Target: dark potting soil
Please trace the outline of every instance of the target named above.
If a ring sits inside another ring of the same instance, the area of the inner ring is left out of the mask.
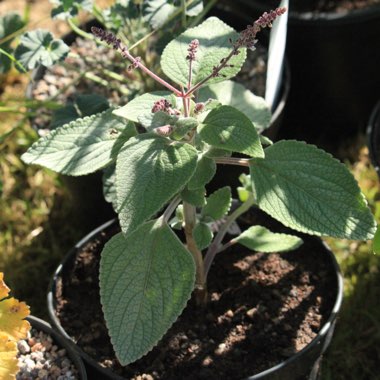
[[[79,252],[62,279],[58,281],[56,295],[57,299],[56,313],[64,329],[82,349],[103,366],[128,379],[163,379],[167,380],[238,379],[258,373],[275,365],[299,351],[312,341],[329,316],[335,300],[337,284],[331,264],[322,246],[309,237],[302,247],[293,252],[268,254],[256,253],[239,246],[222,253],[216,259],[209,274],[209,302],[206,309],[197,309],[191,299],[181,316],[155,348],[145,356],[128,367],[121,367],[114,355],[104,322],[99,298],[98,277],[99,255],[104,244],[118,229],[114,227],[106,233],[102,233]],[[277,231],[285,230],[274,223]]]

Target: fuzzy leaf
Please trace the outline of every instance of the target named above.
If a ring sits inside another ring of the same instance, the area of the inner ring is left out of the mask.
[[[18,351],[17,350],[17,345],[15,341],[10,341],[7,336],[0,333],[0,379],[5,380],[16,380],[16,375],[19,371],[17,355]]]
[[[108,109],[109,105],[108,100],[104,97],[100,95],[94,94],[83,94],[77,96],[74,101],[74,104],[69,104],[59,109],[55,110],[52,117],[52,121],[50,125],[50,129],[54,129],[58,127],[80,118],[102,112]]]
[[[121,150],[117,158],[116,173],[116,183],[119,218],[123,232],[130,233],[158,211],[176,194],[185,186],[195,171],[197,159],[197,152],[191,145],[172,141],[163,137],[143,134],[130,139]]]
[[[161,111],[159,111],[155,113],[148,112],[150,113],[145,113],[139,116],[138,119],[139,123],[145,128],[149,131],[151,131],[156,128],[159,127],[166,125],[174,125],[178,118],[177,116],[169,115],[168,113]]]
[[[207,102],[208,99],[217,99],[222,105],[229,105],[237,109],[246,115],[251,120],[258,131],[261,131],[269,127],[271,118],[271,112],[268,105],[263,98],[255,95],[239,83],[231,81],[226,81],[209,85],[204,87],[199,90],[198,99],[199,102]]]
[[[29,148],[27,152],[22,155],[22,160],[27,163],[41,165],[60,173],[76,176],[92,173],[106,166],[113,161],[115,155],[123,143],[136,134],[136,131],[133,125],[118,118],[112,114],[112,109],[102,113],[74,121],[54,130],[46,136],[40,139]]]
[[[203,123],[199,125],[198,132],[201,138],[207,143],[215,147],[226,150],[243,153],[253,157],[263,157],[264,153],[258,134],[251,121],[242,112],[231,106],[222,106],[213,110],[208,114]]]
[[[202,218],[209,217],[213,218],[215,220],[221,219],[225,214],[227,214],[231,206],[232,200],[230,187],[226,186],[217,190],[208,197],[206,205],[203,207],[201,215],[202,215]]]
[[[200,207],[205,205],[206,202],[205,197],[206,192],[205,188],[199,188],[194,190],[190,190],[186,188],[181,192],[181,196],[182,200],[194,206]]]
[[[195,225],[193,232],[193,235],[197,246],[199,250],[203,250],[209,246],[212,240],[213,236],[213,234],[210,228],[206,223],[200,222]]]
[[[199,188],[203,188],[207,183],[209,183],[214,176],[216,172],[216,165],[215,161],[205,156],[200,156],[198,159],[196,170],[194,174],[190,180],[188,184],[188,190],[194,190]]]
[[[183,138],[189,133],[197,128],[198,124],[198,120],[192,117],[182,117],[176,122],[174,131],[172,135],[172,138],[177,140],[181,140]]]
[[[296,141],[280,141],[265,149],[266,158],[262,159],[256,158],[251,160],[250,168],[253,191],[258,206],[273,217],[293,229],[315,235],[362,240],[373,238],[376,228],[376,224],[356,181],[346,167],[327,153],[311,145]]]
[[[234,29],[215,17],[210,17],[201,24],[193,28],[188,29],[178,37],[169,43],[164,50],[161,59],[161,65],[162,69],[167,76],[177,84],[187,87],[189,74],[189,62],[186,58],[188,54],[188,45],[193,39],[198,39],[200,44],[197,50],[195,62],[193,60],[192,71],[193,85],[208,77],[213,72],[213,67],[219,64],[221,59],[226,58],[231,51],[232,46],[230,40],[236,41],[238,34]],[[221,75],[210,79],[207,83],[209,84],[223,81],[236,75],[240,70],[246,58],[246,49],[240,49],[240,53],[232,58],[229,62],[234,67],[227,67],[221,70]]]
[[[156,220],[142,225],[133,233],[126,237],[121,233],[114,236],[105,246],[103,250],[100,265],[100,295],[106,322],[114,349],[121,364],[126,365],[136,360],[148,352],[162,337],[184,309],[194,287],[195,275],[195,265],[191,255],[169,227],[160,220]]]
[[[171,93],[167,91],[156,91],[158,92],[147,93],[137,97],[132,100],[122,107],[114,110],[114,114],[122,117],[134,122],[139,122],[139,116],[147,114],[152,108],[155,102],[161,99],[167,99],[174,107],[176,104],[176,100],[175,96]]]
[[[115,165],[110,165],[104,169],[102,178],[103,186],[103,194],[106,201],[112,204],[114,210],[117,210],[117,201],[116,184],[115,186],[116,178],[116,169]]]
[[[280,233],[276,233],[272,232],[266,228],[261,226],[255,225],[246,230],[236,238],[232,239],[232,242],[239,243],[248,248],[256,251],[269,253],[272,252],[282,252],[296,249],[303,243],[302,239],[296,236]]]
[[[48,31],[39,29],[33,31],[27,32],[21,37],[20,43],[17,47],[15,53],[15,57],[26,69],[31,70],[41,65],[48,67],[59,61],[64,59],[69,53],[70,49],[62,40],[54,39],[53,35]]]

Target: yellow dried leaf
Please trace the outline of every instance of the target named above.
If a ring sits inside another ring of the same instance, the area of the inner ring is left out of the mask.
[[[7,335],[2,334],[0,337],[0,379],[5,380],[14,380],[16,375],[19,370],[18,366],[17,353],[17,347],[16,342],[9,340]]]
[[[12,297],[4,300],[0,302],[0,331],[5,333],[8,337],[10,339],[17,341],[21,339],[25,339],[29,330],[30,330],[30,325],[28,321],[23,319],[30,314],[29,308],[24,302],[20,302],[16,299]]]
[[[8,297],[10,289],[8,288],[3,280],[4,275],[2,274],[4,273],[0,272],[0,300],[6,297]]]

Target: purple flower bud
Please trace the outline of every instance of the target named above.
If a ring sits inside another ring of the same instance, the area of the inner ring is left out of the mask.
[[[186,58],[187,60],[194,61],[196,56],[197,50],[199,46],[199,40],[197,39],[195,39],[191,41],[187,50],[188,52],[188,54]]]
[[[154,113],[161,111],[168,113],[172,106],[166,99],[161,99],[157,101],[156,101],[153,106],[151,112]]]
[[[165,126],[158,127],[154,129],[154,132],[161,136],[165,136],[165,137],[170,135],[173,131],[173,126],[169,125],[163,125]]]
[[[204,110],[205,106],[205,104],[203,103],[198,103],[195,105],[194,112],[195,114],[199,114],[200,113]]]
[[[105,41],[108,45],[112,45],[112,47],[116,50],[122,49],[121,44],[121,40],[116,37],[112,32],[104,31],[103,29],[96,27],[92,26],[94,27],[91,27],[91,32],[102,41]]]
[[[257,42],[256,36],[259,31],[263,28],[267,27],[271,27],[274,20],[286,12],[286,7],[280,7],[273,10],[268,13],[264,12],[252,25],[248,25],[246,29],[241,32],[239,37],[234,45],[235,50],[241,47],[245,47],[254,50]]]

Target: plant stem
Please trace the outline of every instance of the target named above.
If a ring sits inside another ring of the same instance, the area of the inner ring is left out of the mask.
[[[86,39],[93,40],[95,40],[95,37],[91,34],[84,31],[75,25],[75,24],[72,19],[68,19],[68,23],[72,30],[80,36]]]
[[[205,271],[202,253],[198,248],[194,239],[193,234],[193,230],[195,226],[196,222],[196,218],[195,207],[190,204],[186,202],[183,202],[184,217],[185,223],[185,228],[186,244],[188,249],[193,256],[195,262],[196,268],[195,298],[197,304],[201,306],[207,302],[207,293]]]
[[[238,49],[237,48],[233,48],[229,55],[227,57],[223,59],[217,67],[213,69],[212,73],[205,78],[199,82],[193,87],[188,90],[185,95],[187,97],[196,91],[204,84],[212,78],[218,76],[218,75],[223,68],[227,65],[229,61],[233,56],[237,54]]]
[[[236,165],[238,166],[249,167],[249,165],[250,159],[241,158],[227,157],[216,157],[218,158],[214,158],[215,162],[218,164]]]
[[[211,245],[209,247],[204,260],[204,274],[206,279],[212,263],[216,255],[220,250],[222,241],[230,226],[237,218],[248,210],[254,203],[254,199],[252,193],[248,199],[233,212],[228,216],[225,222],[220,229]]]
[[[150,70],[140,61],[131,55],[127,49],[128,48],[124,48],[122,52],[123,56],[129,60],[132,64],[139,68],[156,81],[173,92],[176,96],[181,97],[183,97],[183,93],[171,85],[163,79],[154,73]]]
[[[181,0],[182,16],[182,27],[185,29],[187,25],[187,21],[186,16],[187,7],[186,0]]]
[[[162,216],[165,223],[167,223],[170,217],[173,213],[181,201],[181,199],[179,195],[177,195],[170,203],[164,212]]]

